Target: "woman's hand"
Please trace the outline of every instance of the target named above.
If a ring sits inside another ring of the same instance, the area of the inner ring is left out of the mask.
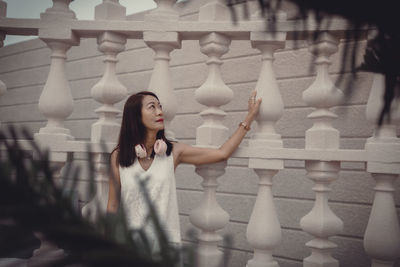
[[[255,118],[258,113],[259,109],[262,99],[260,98],[256,99],[256,94],[257,94],[256,90],[253,90],[248,101],[248,114],[246,118],[247,123],[251,123]],[[248,120],[250,121],[247,121]]]

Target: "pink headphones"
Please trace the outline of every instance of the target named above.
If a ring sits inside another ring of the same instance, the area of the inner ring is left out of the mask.
[[[154,150],[155,154],[159,155],[163,155],[165,154],[167,149],[167,145],[164,140],[160,139],[157,139],[154,145]],[[139,144],[135,146],[135,148],[136,156],[139,158],[145,158],[147,157],[147,153],[145,148],[143,144]]]

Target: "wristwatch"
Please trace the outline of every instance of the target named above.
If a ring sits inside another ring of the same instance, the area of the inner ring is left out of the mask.
[[[250,126],[245,122],[243,121],[239,123],[239,127],[242,126],[243,126],[246,131],[249,131],[251,129]]]

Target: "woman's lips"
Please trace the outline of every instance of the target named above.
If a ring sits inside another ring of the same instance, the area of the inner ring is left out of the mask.
[[[163,122],[165,120],[161,118],[162,119],[159,119],[155,122]]]

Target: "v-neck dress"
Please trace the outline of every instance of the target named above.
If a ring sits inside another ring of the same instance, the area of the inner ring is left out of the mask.
[[[152,163],[148,169],[144,170],[137,159],[130,167],[119,167],[121,186],[121,199],[127,219],[128,226],[133,229],[138,229],[143,227],[149,237],[155,241],[155,233],[152,223],[145,222],[149,212],[148,205],[145,200],[144,194],[139,182],[140,180],[145,181],[147,191],[164,230],[168,237],[170,242],[177,243],[181,242],[179,218],[176,193],[175,178],[173,157],[172,154],[170,156],[164,155],[155,155]]]

